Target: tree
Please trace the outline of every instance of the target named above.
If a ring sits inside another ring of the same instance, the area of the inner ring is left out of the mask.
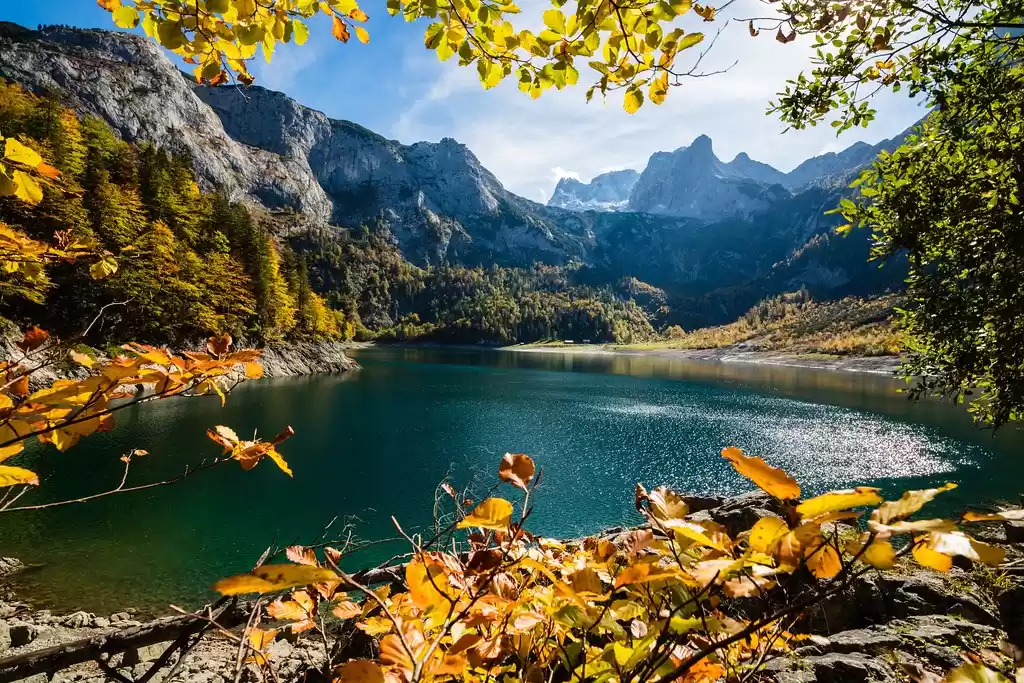
[[[1024,176],[1024,46],[984,46],[947,78],[937,109],[903,147],[883,157],[858,181],[863,199],[859,204],[846,199],[842,208],[849,221],[875,230],[874,256],[882,258],[903,252],[910,254],[909,301],[902,309],[901,321],[908,335],[910,355],[902,369],[908,377],[920,377],[913,394],[934,393],[960,401],[972,397],[971,408],[979,419],[996,427],[1021,417],[1024,406],[1024,286],[1019,275],[1024,267],[1024,210],[1021,205]]]
[[[580,61],[595,79],[587,92],[588,100],[596,92],[624,91],[623,107],[632,114],[647,100],[660,105],[665,99],[670,87],[699,72],[700,56],[688,66],[678,64],[680,54],[704,41],[700,31],[688,32],[672,23],[692,11],[706,23],[715,20],[715,8],[683,0],[625,0],[614,2],[580,1],[574,13],[563,12],[564,1],[555,0],[543,14],[544,31],[517,30],[508,19],[521,11],[512,0],[448,0],[442,3],[418,0],[387,0],[387,13],[409,20],[429,19],[423,43],[443,61],[457,56],[460,66],[475,65],[481,82],[486,89],[514,76],[521,91],[536,99],[547,89],[577,85]],[[364,44],[371,38],[364,24],[370,19],[354,0],[270,0],[261,3],[254,0],[96,0],[100,6],[112,12],[114,23],[126,29],[141,25],[146,34],[193,65],[196,79],[216,86],[234,77],[246,84],[254,82],[246,64],[261,51],[269,61],[278,43],[305,43],[311,31],[307,22],[321,14],[330,20],[333,37],[347,43],[353,33]]]
[[[922,97],[932,111],[902,148],[882,156],[859,181],[860,199],[843,201],[840,209],[850,224],[874,230],[873,258],[907,255],[910,264],[909,289],[912,296],[897,316],[907,334],[909,356],[901,372],[916,383],[911,395],[935,394],[961,401],[970,396],[977,419],[995,426],[1020,417],[1024,402],[1024,360],[1019,349],[1024,334],[1017,319],[1024,304],[1024,293],[1017,284],[1024,253],[1020,188],[1022,166],[1020,96],[1024,50],[1024,6],[1017,0],[939,0],[832,3],[807,0],[784,0],[779,19],[751,21],[751,33],[770,28],[783,43],[805,34],[814,36],[817,53],[812,72],[792,80],[772,108],[795,129],[817,124],[835,113],[831,124],[841,131],[856,125],[867,126],[874,117],[872,96],[884,89]]]

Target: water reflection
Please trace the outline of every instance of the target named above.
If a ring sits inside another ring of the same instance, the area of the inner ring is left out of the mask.
[[[290,423],[298,433],[282,448],[296,475],[291,480],[267,463],[246,474],[233,466],[206,473],[181,485],[103,499],[87,505],[0,516],[0,553],[49,564],[21,579],[21,588],[50,604],[102,612],[133,605],[160,608],[169,602],[195,604],[216,578],[248,568],[269,543],[316,537],[331,519],[358,519],[357,534],[366,540],[393,537],[392,513],[408,528],[430,524],[435,484],[445,477],[482,488],[493,484],[495,463],[505,451],[530,452],[546,471],[532,522],[535,532],[576,536],[610,524],[636,522],[631,496],[635,483],[666,484],[694,493],[730,494],[750,488],[717,454],[724,445],[738,444],[791,470],[810,493],[853,483],[876,483],[890,492],[952,479],[962,486],[944,497],[948,507],[992,497],[1013,498],[1024,488],[1020,458],[1021,432],[1006,428],[995,438],[974,428],[963,410],[933,401],[915,405],[897,392],[901,384],[885,377],[778,367],[696,362],[659,357],[551,355],[452,350],[377,348],[357,352],[363,372],[249,383],[236,392],[222,410],[216,400],[167,401],[122,412],[115,432],[93,436],[66,454],[36,451],[32,465],[45,481],[33,501],[61,499],[106,489],[121,478],[120,453],[139,446],[151,453],[133,466],[132,481],[151,481],[172,476],[218,453],[204,432],[214,424],[229,424],[241,434],[272,433]],[[397,549],[378,545],[357,560],[367,563],[388,559]]]

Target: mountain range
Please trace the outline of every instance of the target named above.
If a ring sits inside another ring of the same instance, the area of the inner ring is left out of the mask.
[[[384,226],[407,260],[422,267],[443,264],[525,266],[538,262],[556,265],[581,262],[595,283],[631,276],[666,290],[677,303],[683,324],[706,324],[732,318],[761,297],[805,286],[822,297],[897,287],[903,276],[898,267],[879,278],[876,265],[867,265],[868,236],[838,239],[832,234],[836,219],[823,213],[837,203],[850,176],[901,137],[872,146],[860,143],[842,152],[809,159],[787,175],[742,153],[726,164],[715,156],[710,139],[702,135],[686,148],[653,154],[645,170],[605,173],[587,184],[563,179],[546,207],[508,191],[468,148],[451,138],[405,145],[351,122],[334,120],[279,93],[259,87],[202,86],[178,70],[155,44],[136,34],[56,27],[35,30],[0,22],[0,76],[35,92],[50,94],[83,115],[99,117],[128,141],[149,143],[192,158],[200,184],[274,217],[282,236],[307,228],[354,229],[370,223]]]
[[[547,205],[577,211],[630,211],[713,220],[736,216],[750,217],[783,198],[816,187],[843,186],[882,151],[893,151],[911,131],[906,131],[898,136],[875,145],[859,142],[838,153],[829,153],[808,159],[786,174],[768,164],[751,159],[746,153],[740,153],[731,162],[723,162],[714,153],[712,139],[701,134],[691,144],[669,152],[656,152],[641,173],[631,169],[618,170],[600,174],[587,183],[571,178],[561,178]]]

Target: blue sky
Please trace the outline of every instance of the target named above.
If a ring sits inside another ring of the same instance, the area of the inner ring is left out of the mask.
[[[671,91],[664,106],[646,105],[632,117],[621,110],[621,96],[584,103],[586,69],[576,89],[547,93],[536,102],[521,94],[511,81],[485,93],[477,82],[475,69],[459,68],[454,60],[442,63],[422,46],[422,25],[387,16],[381,0],[364,0],[363,7],[371,17],[367,26],[372,35],[370,45],[334,41],[327,20],[314,20],[311,40],[303,47],[284,46],[269,65],[259,60],[253,68],[259,85],[286,92],[300,102],[336,118],[351,120],[403,143],[452,137],[466,144],[509,189],[536,201],[546,201],[559,177],[567,175],[587,180],[600,172],[622,168],[643,169],[650,154],[687,145],[699,134],[709,134],[719,157],[727,161],[741,151],[786,171],[811,156],[844,148],[858,140],[873,142],[896,135],[922,116],[923,110],[913,101],[891,95],[879,100],[879,116],[869,129],[849,132],[838,138],[828,126],[782,134],[783,127],[775,117],[765,115],[767,104],[784,83],[808,65],[810,50],[799,42],[783,46],[767,35],[751,39],[744,24],[715,22],[725,29],[704,65],[711,69],[739,62],[726,74],[690,81]],[[109,15],[91,0],[52,0],[4,3],[0,18],[33,27],[41,23],[59,23],[87,27],[113,28]],[[763,15],[764,5],[757,0],[736,0],[730,8],[731,16]],[[522,0],[523,20],[538,16],[548,5],[546,0]]]

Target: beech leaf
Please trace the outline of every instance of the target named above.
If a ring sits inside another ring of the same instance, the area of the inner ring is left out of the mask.
[[[458,523],[458,528],[468,528],[472,527],[502,530],[508,528],[513,509],[512,503],[500,498],[488,498],[480,503],[469,515]]]
[[[781,469],[769,466],[759,457],[746,456],[738,447],[728,447],[722,450],[722,456],[731,462],[738,472],[752,481],[762,489],[771,495],[781,500],[790,500],[800,498],[800,487],[794,479]]]
[[[532,458],[525,454],[506,453],[501,460],[498,473],[500,479],[513,485],[525,491],[534,476],[535,470],[535,464]]]
[[[26,485],[39,486],[39,480],[37,475],[29,470],[17,467],[0,465],[0,487],[7,487],[19,485]]]
[[[333,570],[305,565],[279,564],[260,567],[249,573],[226,578],[219,581],[212,588],[223,595],[240,595],[250,593],[267,593],[296,586],[341,579]]]

